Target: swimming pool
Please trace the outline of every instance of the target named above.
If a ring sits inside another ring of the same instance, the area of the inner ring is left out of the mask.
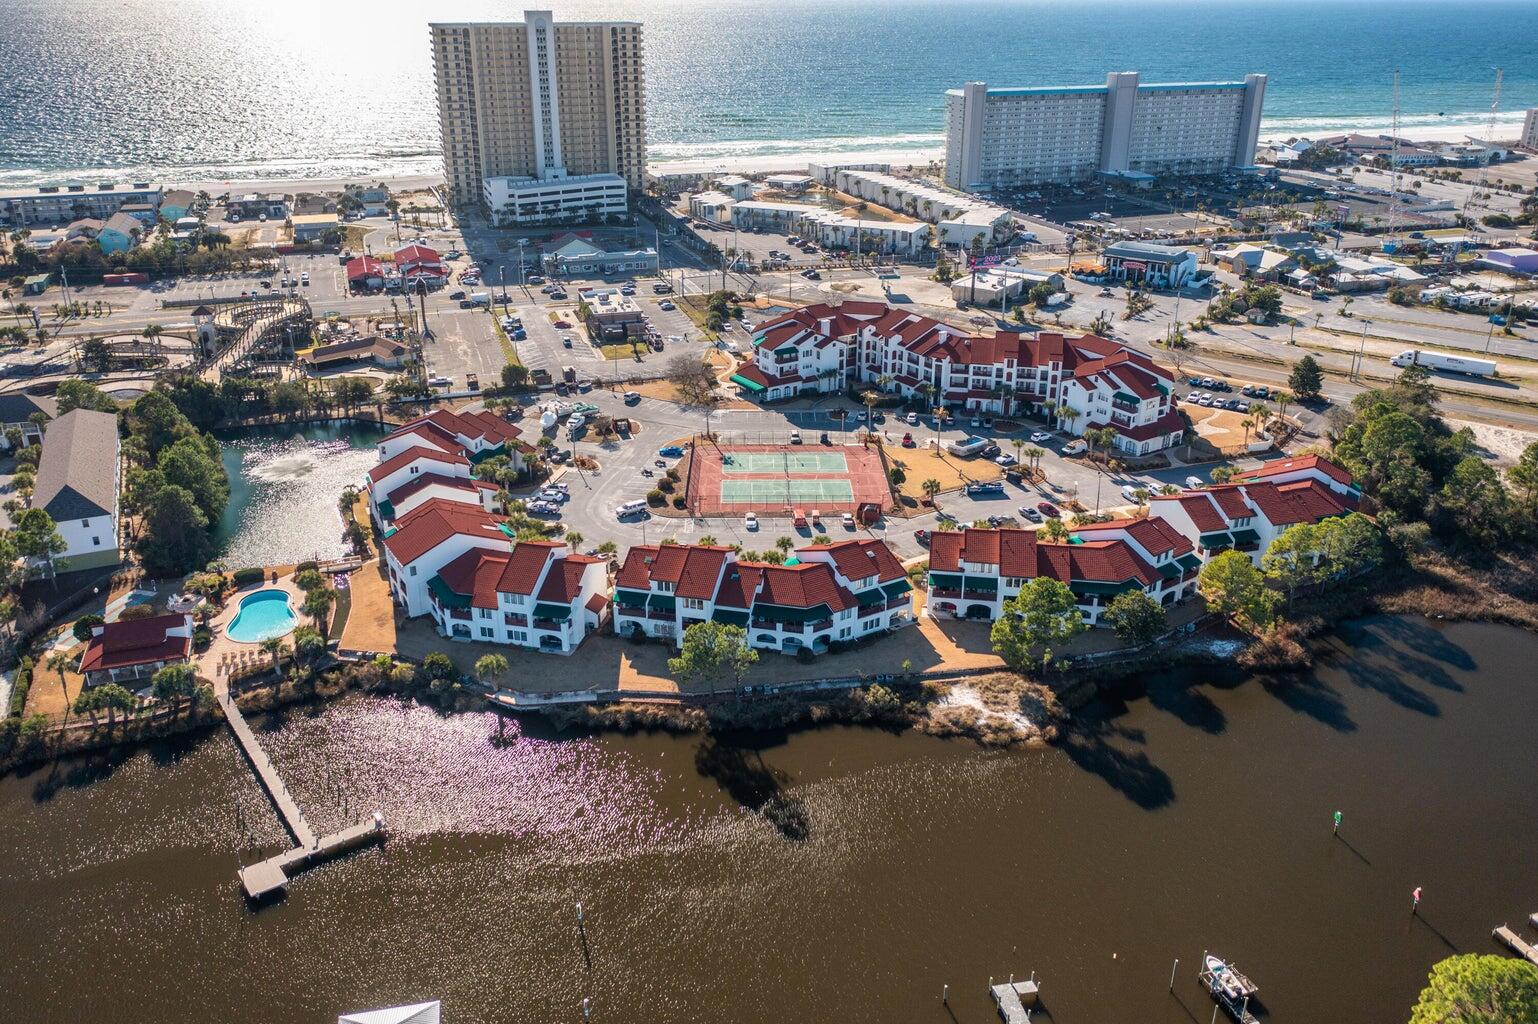
[[[248,595],[242,599],[236,615],[226,629],[226,634],[230,639],[243,643],[259,643],[264,640],[285,635],[293,631],[297,625],[298,620],[292,609],[288,595],[283,590],[263,589]]]

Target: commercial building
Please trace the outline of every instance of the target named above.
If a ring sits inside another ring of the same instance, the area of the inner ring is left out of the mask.
[[[1057,292],[1064,287],[1064,277],[1059,273],[1022,267],[997,265],[979,268],[967,275],[953,280],[951,284],[952,297],[959,304],[966,303],[981,306],[987,306],[1018,301],[1039,285],[1045,284]]]
[[[613,609],[615,632],[621,636],[640,634],[682,645],[685,631],[698,622],[713,621],[745,628],[750,647],[789,654],[826,652],[832,645],[874,637],[912,622],[910,588],[901,561],[880,540],[851,540],[799,548],[784,565],[741,560],[731,548],[700,545],[637,546],[630,549],[616,579]]]
[[[1513,247],[1504,249],[1493,249],[1486,252],[1479,260],[1482,265],[1516,275],[1538,275],[1538,251],[1523,247]]]
[[[1103,276],[1109,280],[1130,281],[1155,288],[1174,289],[1185,287],[1197,273],[1198,261],[1195,252],[1177,247],[1144,242],[1130,241],[1114,243],[1102,250]]]
[[[634,299],[615,288],[596,289],[585,289],[579,292],[580,304],[585,307],[585,325],[591,338],[600,343],[617,342],[642,337],[646,331],[646,317]]]
[[[301,243],[320,240],[329,232],[334,232],[340,228],[340,217],[335,213],[313,213],[311,214],[295,214],[291,221],[294,242]]]
[[[931,235],[930,224],[911,221],[894,221],[848,215],[821,207],[804,204],[753,200],[730,204],[726,209],[731,223],[740,230],[797,234],[825,246],[871,253],[914,254],[927,248]]]
[[[814,179],[809,175],[789,173],[769,174],[765,179],[765,184],[770,188],[789,194],[799,194],[805,192],[814,183]]]
[[[569,234],[552,241],[541,255],[541,263],[546,273],[553,276],[631,274],[652,274],[657,272],[659,264],[657,250],[647,247],[642,249],[609,251],[580,236]]]
[[[1101,86],[991,88],[979,81],[946,92],[946,184],[964,189],[1076,181],[1099,175],[1140,177],[1163,174],[1209,174],[1254,164],[1267,76],[1253,73],[1240,82],[1140,84],[1138,72],[1112,72]]]
[[[282,193],[261,194],[256,192],[230,197],[225,204],[225,216],[228,221],[235,222],[265,218],[269,220],[281,220],[287,218],[289,211],[288,197]]]
[[[146,183],[137,183],[128,188],[104,183],[92,188],[82,184],[53,185],[32,189],[0,191],[0,224],[15,228],[42,224],[61,225],[84,218],[92,218],[105,221],[127,204],[139,204],[158,209],[163,191]]]
[[[485,206],[494,224],[504,226],[579,220],[594,223],[624,219],[628,210],[626,179],[616,174],[598,173],[565,177],[534,178],[525,176],[498,176],[485,178],[483,193]]]
[[[323,371],[352,363],[365,362],[382,369],[398,369],[403,366],[410,352],[405,344],[386,338],[370,335],[317,346],[298,354],[299,361],[312,371]]]
[[[1075,434],[1107,425],[1117,433],[1117,448],[1130,455],[1143,455],[1178,445],[1186,426],[1173,401],[1174,375],[1145,356],[1093,335],[1070,338],[1058,333],[1000,332],[992,336],[973,336],[960,328],[878,302],[849,300],[837,306],[817,303],[766,321],[754,331],[752,361],[737,370],[745,389],[763,401],[785,400],[804,393],[833,393],[871,385],[907,399],[966,411],[1004,415],[1034,414],[1057,420],[1061,428]],[[1058,413],[1064,407],[1074,411],[1072,417]]]
[[[444,164],[451,201],[458,205],[484,203],[495,215],[512,202],[515,216],[527,205],[536,210],[568,197],[537,195],[541,183],[577,178],[588,199],[614,186],[605,176],[615,176],[631,189],[642,189],[645,157],[645,107],[641,24],[633,22],[555,22],[550,11],[525,11],[523,22],[433,23],[430,27]]]
[[[44,509],[54,521],[66,546],[56,557],[71,571],[114,565],[119,563],[118,530],[120,481],[118,423],[115,414],[76,408],[46,425],[31,507]]]

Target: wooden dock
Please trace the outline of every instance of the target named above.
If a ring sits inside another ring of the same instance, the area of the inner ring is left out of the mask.
[[[258,900],[282,891],[293,876],[317,864],[384,839],[383,818],[377,813],[344,830],[318,838],[230,695],[227,677],[220,677],[214,692],[228,724],[284,825],[296,844],[292,849],[243,868],[238,872],[241,885],[248,899]]]
[[[1493,930],[1493,937],[1504,944],[1514,952],[1536,966],[1538,966],[1538,949],[1527,942],[1505,924]],[[1530,917],[1530,924],[1538,920],[1538,913]]]
[[[1007,1024],[1028,1024],[1030,1017],[1029,1007],[1033,1007],[1037,1004],[1039,996],[1039,987],[1033,976],[1030,980],[990,985],[990,992],[1000,1015]]]

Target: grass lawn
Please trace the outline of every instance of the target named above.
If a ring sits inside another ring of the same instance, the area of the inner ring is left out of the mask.
[[[83,677],[74,670],[84,649],[82,645],[67,651],[71,667],[64,672],[64,689],[60,689],[60,673],[47,665],[47,657],[40,660],[35,667],[29,689],[26,710],[27,714],[40,713],[56,719],[64,717],[66,711],[79,693],[84,683]]]
[[[636,361],[636,356],[644,356],[648,349],[644,344],[627,342],[621,342],[594,346],[604,359],[609,360]]]
[[[494,315],[492,319],[494,332],[506,363],[510,365],[523,365],[517,352],[515,344],[501,325],[500,320]]]

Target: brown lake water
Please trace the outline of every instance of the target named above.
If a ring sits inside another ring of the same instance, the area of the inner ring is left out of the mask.
[[[1090,710],[1068,740],[1050,749],[991,753],[964,742],[841,727],[732,742],[691,737],[555,737],[510,723],[500,745],[493,715],[442,716],[413,705],[361,696],[272,718],[258,732],[313,823],[328,830],[380,805],[393,832],[386,845],[298,878],[283,903],[253,913],[235,893],[238,861],[283,843],[280,827],[233,744],[223,731],[114,758],[80,759],[0,780],[0,1002],[14,1021],[332,1022],[340,1012],[441,997],[449,1024],[581,1020],[581,998],[591,996],[594,1022],[996,1022],[985,981],[1037,972],[1047,1020],[1071,1024],[1207,1024],[1213,1007],[1193,978],[1204,948],[1229,957],[1256,980],[1271,1020],[1403,1022],[1431,963],[1455,951],[1496,952],[1489,930],[1538,910],[1538,638],[1503,627],[1381,617],[1347,626],[1313,673],[1286,683],[1195,675],[1149,678],[1129,697]],[[781,792],[807,827],[794,841],[744,806]],[[1425,887],[1419,916],[1409,914],[1414,887]],[[1334,810],[1346,816],[1340,837],[1330,835]]]

